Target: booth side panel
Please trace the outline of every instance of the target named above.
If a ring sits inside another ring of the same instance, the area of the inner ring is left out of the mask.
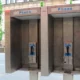
[[[5,60],[6,64],[6,72],[12,72],[20,68],[21,66],[21,54],[22,53],[21,49],[22,51],[21,46],[21,28],[19,23],[22,23],[17,20],[18,19],[12,18],[10,16],[10,12],[8,11],[6,12],[5,13],[5,52],[6,58],[5,56],[6,60],[5,58],[6,62]]]
[[[38,20],[38,30],[39,34],[38,41],[38,45],[39,45],[38,50],[39,56],[38,54],[39,59],[38,57],[39,64],[38,62],[39,68],[41,71],[41,20]]]
[[[10,33],[11,31],[10,35],[11,33],[10,39],[11,37],[11,54],[10,52],[11,56],[10,55],[11,58],[11,67],[12,71],[14,71],[22,67],[22,42],[21,29],[21,21],[17,19],[13,18],[11,18],[11,29]]]
[[[74,69],[76,70],[80,70],[80,17],[75,17],[74,20]]]
[[[48,18],[48,28],[49,34],[48,32],[48,37],[49,43],[48,41],[49,47],[49,66],[51,72],[53,69],[53,29],[54,31],[53,27],[54,29],[53,24],[53,20],[52,16],[49,15]]]
[[[10,35],[11,37],[10,32],[11,28],[10,27],[10,10],[9,12],[5,11],[5,58],[6,68],[6,72],[11,72],[11,53],[10,55],[11,51],[11,44]]]

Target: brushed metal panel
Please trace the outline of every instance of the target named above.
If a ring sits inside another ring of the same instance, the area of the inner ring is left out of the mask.
[[[70,5],[72,4],[68,4],[66,5],[62,5],[52,6],[48,7],[48,14],[53,14],[57,13],[55,14],[64,13],[69,13],[76,12],[80,12],[80,5],[78,4],[74,4]],[[66,10],[63,8],[72,8],[72,10]],[[61,8],[61,10],[58,10],[58,8]]]
[[[80,16],[80,12],[76,12],[78,13],[75,12],[73,13],[69,13],[65,14],[59,13],[61,14],[52,14],[53,17],[57,18],[61,18],[64,17],[62,18],[69,17],[79,17]]]
[[[49,54],[48,45],[49,47],[48,42],[48,18],[47,9],[48,8],[45,7],[41,8],[41,74],[42,76],[46,76],[50,74],[49,65]]]
[[[63,29],[64,35],[63,33],[64,38],[64,42],[73,42],[73,19],[71,18],[63,18],[63,27],[64,25]]]
[[[63,67],[63,19],[61,18],[54,18],[53,24],[54,22],[53,28],[54,26],[53,33],[53,64],[54,68],[53,69],[61,70]]]
[[[14,71],[22,67],[22,61],[21,63],[22,59],[22,45],[21,41],[22,43],[21,29],[21,21],[17,19],[13,18],[11,18],[11,26],[10,24],[11,29],[10,34],[11,34],[10,38],[11,42],[11,52],[10,55],[11,53],[10,59],[11,61],[10,65],[11,63],[11,67],[12,71]]]
[[[63,18],[63,32],[64,46],[64,71],[67,72],[71,72],[73,69],[73,18]],[[68,45],[70,45],[69,50],[70,56],[65,56],[66,52],[66,49],[65,44]]]
[[[6,66],[5,64],[6,68],[6,72],[11,72],[11,58],[10,60],[11,54],[10,55],[11,52],[11,44],[10,35],[11,37],[10,32],[11,28],[10,27],[10,12],[5,12],[5,60]]]
[[[31,15],[27,16],[20,16],[14,17],[21,20],[27,20],[36,19],[40,19],[40,16],[38,15]]]
[[[40,64],[39,60],[40,62],[39,58],[40,60],[39,56],[40,58],[39,44],[40,44],[39,41],[40,38],[38,37],[40,37],[39,34],[40,31],[39,30],[40,26],[39,25],[40,21],[36,19],[32,20],[23,20],[22,23],[22,67],[30,69],[36,69],[37,68],[38,70],[38,65]],[[36,43],[37,44],[36,48],[37,46],[37,52],[36,50],[37,54],[36,57],[33,58],[37,58],[37,63],[35,64],[30,64],[29,61],[30,56],[29,53],[29,43]]]
[[[28,66],[28,58],[29,48],[28,44],[29,46],[29,20],[23,20],[21,25],[22,33],[22,43],[21,41],[22,45],[22,67]]]
[[[5,15],[6,17],[5,21],[6,19],[5,24],[6,24],[5,27],[6,25],[5,30],[6,31],[5,34],[6,32],[5,39],[6,39],[5,42],[6,46],[5,47],[6,58],[5,56],[6,60],[6,72],[12,72],[16,70],[21,67],[21,43],[20,45],[21,41],[21,33],[20,35],[21,31],[21,28],[19,23],[21,23],[21,22],[13,18],[10,18],[10,14],[8,13],[9,14]]]
[[[38,49],[38,45],[39,47],[38,42],[38,36],[39,38],[38,29],[38,20],[37,19],[33,20],[29,20],[29,43],[36,43],[36,55],[32,57],[35,58],[36,58],[37,63],[32,63],[30,64],[29,62],[29,67],[35,69],[33,68],[38,68],[38,54],[39,56]],[[30,59],[30,54],[29,57]],[[28,43],[28,45],[29,45],[29,44]]]
[[[35,15],[40,15],[41,10],[42,9],[38,7],[36,8],[29,8],[21,9],[11,10],[11,14],[10,12],[11,17],[18,16],[22,16]]]
[[[29,20],[29,42],[36,42],[37,44],[38,40],[37,42],[38,38],[38,20]]]
[[[80,70],[80,17],[75,17],[74,20],[74,51],[73,49],[74,53],[74,69],[78,69],[79,68]]]
[[[53,40],[54,42],[53,35],[54,37],[53,32],[54,32],[53,29],[54,31],[53,22],[53,17],[49,15],[48,18],[48,41],[49,47],[48,45],[49,51],[49,67],[52,72],[54,68],[53,65]]]
[[[38,55],[39,53],[38,58],[38,67],[41,71],[41,19],[39,19],[38,22],[38,37],[39,35],[38,40]]]

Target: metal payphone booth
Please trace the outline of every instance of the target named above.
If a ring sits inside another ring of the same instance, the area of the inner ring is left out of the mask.
[[[41,61],[41,67],[42,65],[41,69],[42,75],[49,75],[50,72],[54,72],[58,71],[59,72],[72,73],[74,71],[80,71],[80,63],[79,65],[80,57],[80,48],[79,50],[80,44],[80,5],[78,4],[74,4],[70,5],[65,5],[51,6],[47,8],[42,9],[43,11],[45,10],[44,14],[46,14],[46,19],[44,23],[45,23],[47,27],[45,27],[46,32],[44,33],[45,35],[47,31],[48,37],[45,37],[47,41],[48,44],[45,47],[46,51],[44,52],[45,53],[41,52],[41,60],[43,60],[44,59],[42,55],[46,56],[47,58],[46,57],[44,61],[45,62]],[[41,47],[42,51],[44,50]],[[43,26],[45,25],[41,25],[41,27]]]
[[[5,15],[5,25],[6,41],[6,46],[5,50],[6,56],[6,70],[7,72],[11,72],[19,69],[36,70],[40,70],[40,8],[29,8],[25,9],[11,10],[10,11],[8,10],[6,10]]]

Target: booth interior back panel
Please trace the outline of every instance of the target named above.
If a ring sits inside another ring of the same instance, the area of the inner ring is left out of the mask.
[[[74,65],[74,69],[77,69],[75,70],[80,69],[80,17],[75,17],[74,20],[74,45],[73,43],[74,47],[74,50],[73,48],[74,56],[73,54],[74,59],[74,63],[73,61]]]
[[[13,18],[11,18],[11,68],[13,69],[17,69],[21,67],[21,63],[22,57],[21,59],[22,51],[22,44],[21,43],[22,39],[20,38],[22,38],[21,33],[21,21],[17,19]]]
[[[21,30],[22,28],[22,67],[27,68],[32,66],[34,65],[29,65],[29,44],[32,43],[36,43],[37,45],[37,59],[39,58],[40,59],[40,55],[39,46],[40,48],[39,42],[40,38],[39,37],[39,20],[23,20],[22,23],[21,27],[22,26]],[[36,60],[39,61],[40,61],[40,60]]]
[[[22,30],[22,66],[25,67],[28,65],[28,59],[29,47],[29,20],[23,20],[22,23],[21,27],[22,26],[21,28]]]
[[[63,67],[63,19],[61,18],[54,18],[53,21],[53,28],[54,26],[53,33],[53,65],[55,70],[58,69],[56,70],[61,70]]]
[[[39,55],[39,49],[38,51],[39,45],[39,38],[38,40],[39,36],[38,32],[39,34],[38,30],[39,26],[38,25],[38,20],[23,20],[22,23],[22,63],[23,67],[28,67],[26,66],[30,67],[28,66],[29,60],[28,62],[29,56],[29,43],[36,43],[37,45],[37,52]],[[39,56],[38,54],[37,57]]]

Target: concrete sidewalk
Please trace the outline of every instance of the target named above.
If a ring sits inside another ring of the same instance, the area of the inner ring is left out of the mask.
[[[0,80],[29,80],[29,72],[27,71],[20,71],[20,70],[13,73],[8,74],[6,73],[5,72],[5,54],[4,53],[0,53]],[[40,79],[38,80],[63,80],[63,74],[59,74],[53,73],[48,76],[46,77],[40,77]],[[80,75],[75,75],[73,80],[80,80]],[[40,73],[39,75],[41,75]]]
[[[0,53],[0,74],[4,74],[5,72],[5,53]]]

